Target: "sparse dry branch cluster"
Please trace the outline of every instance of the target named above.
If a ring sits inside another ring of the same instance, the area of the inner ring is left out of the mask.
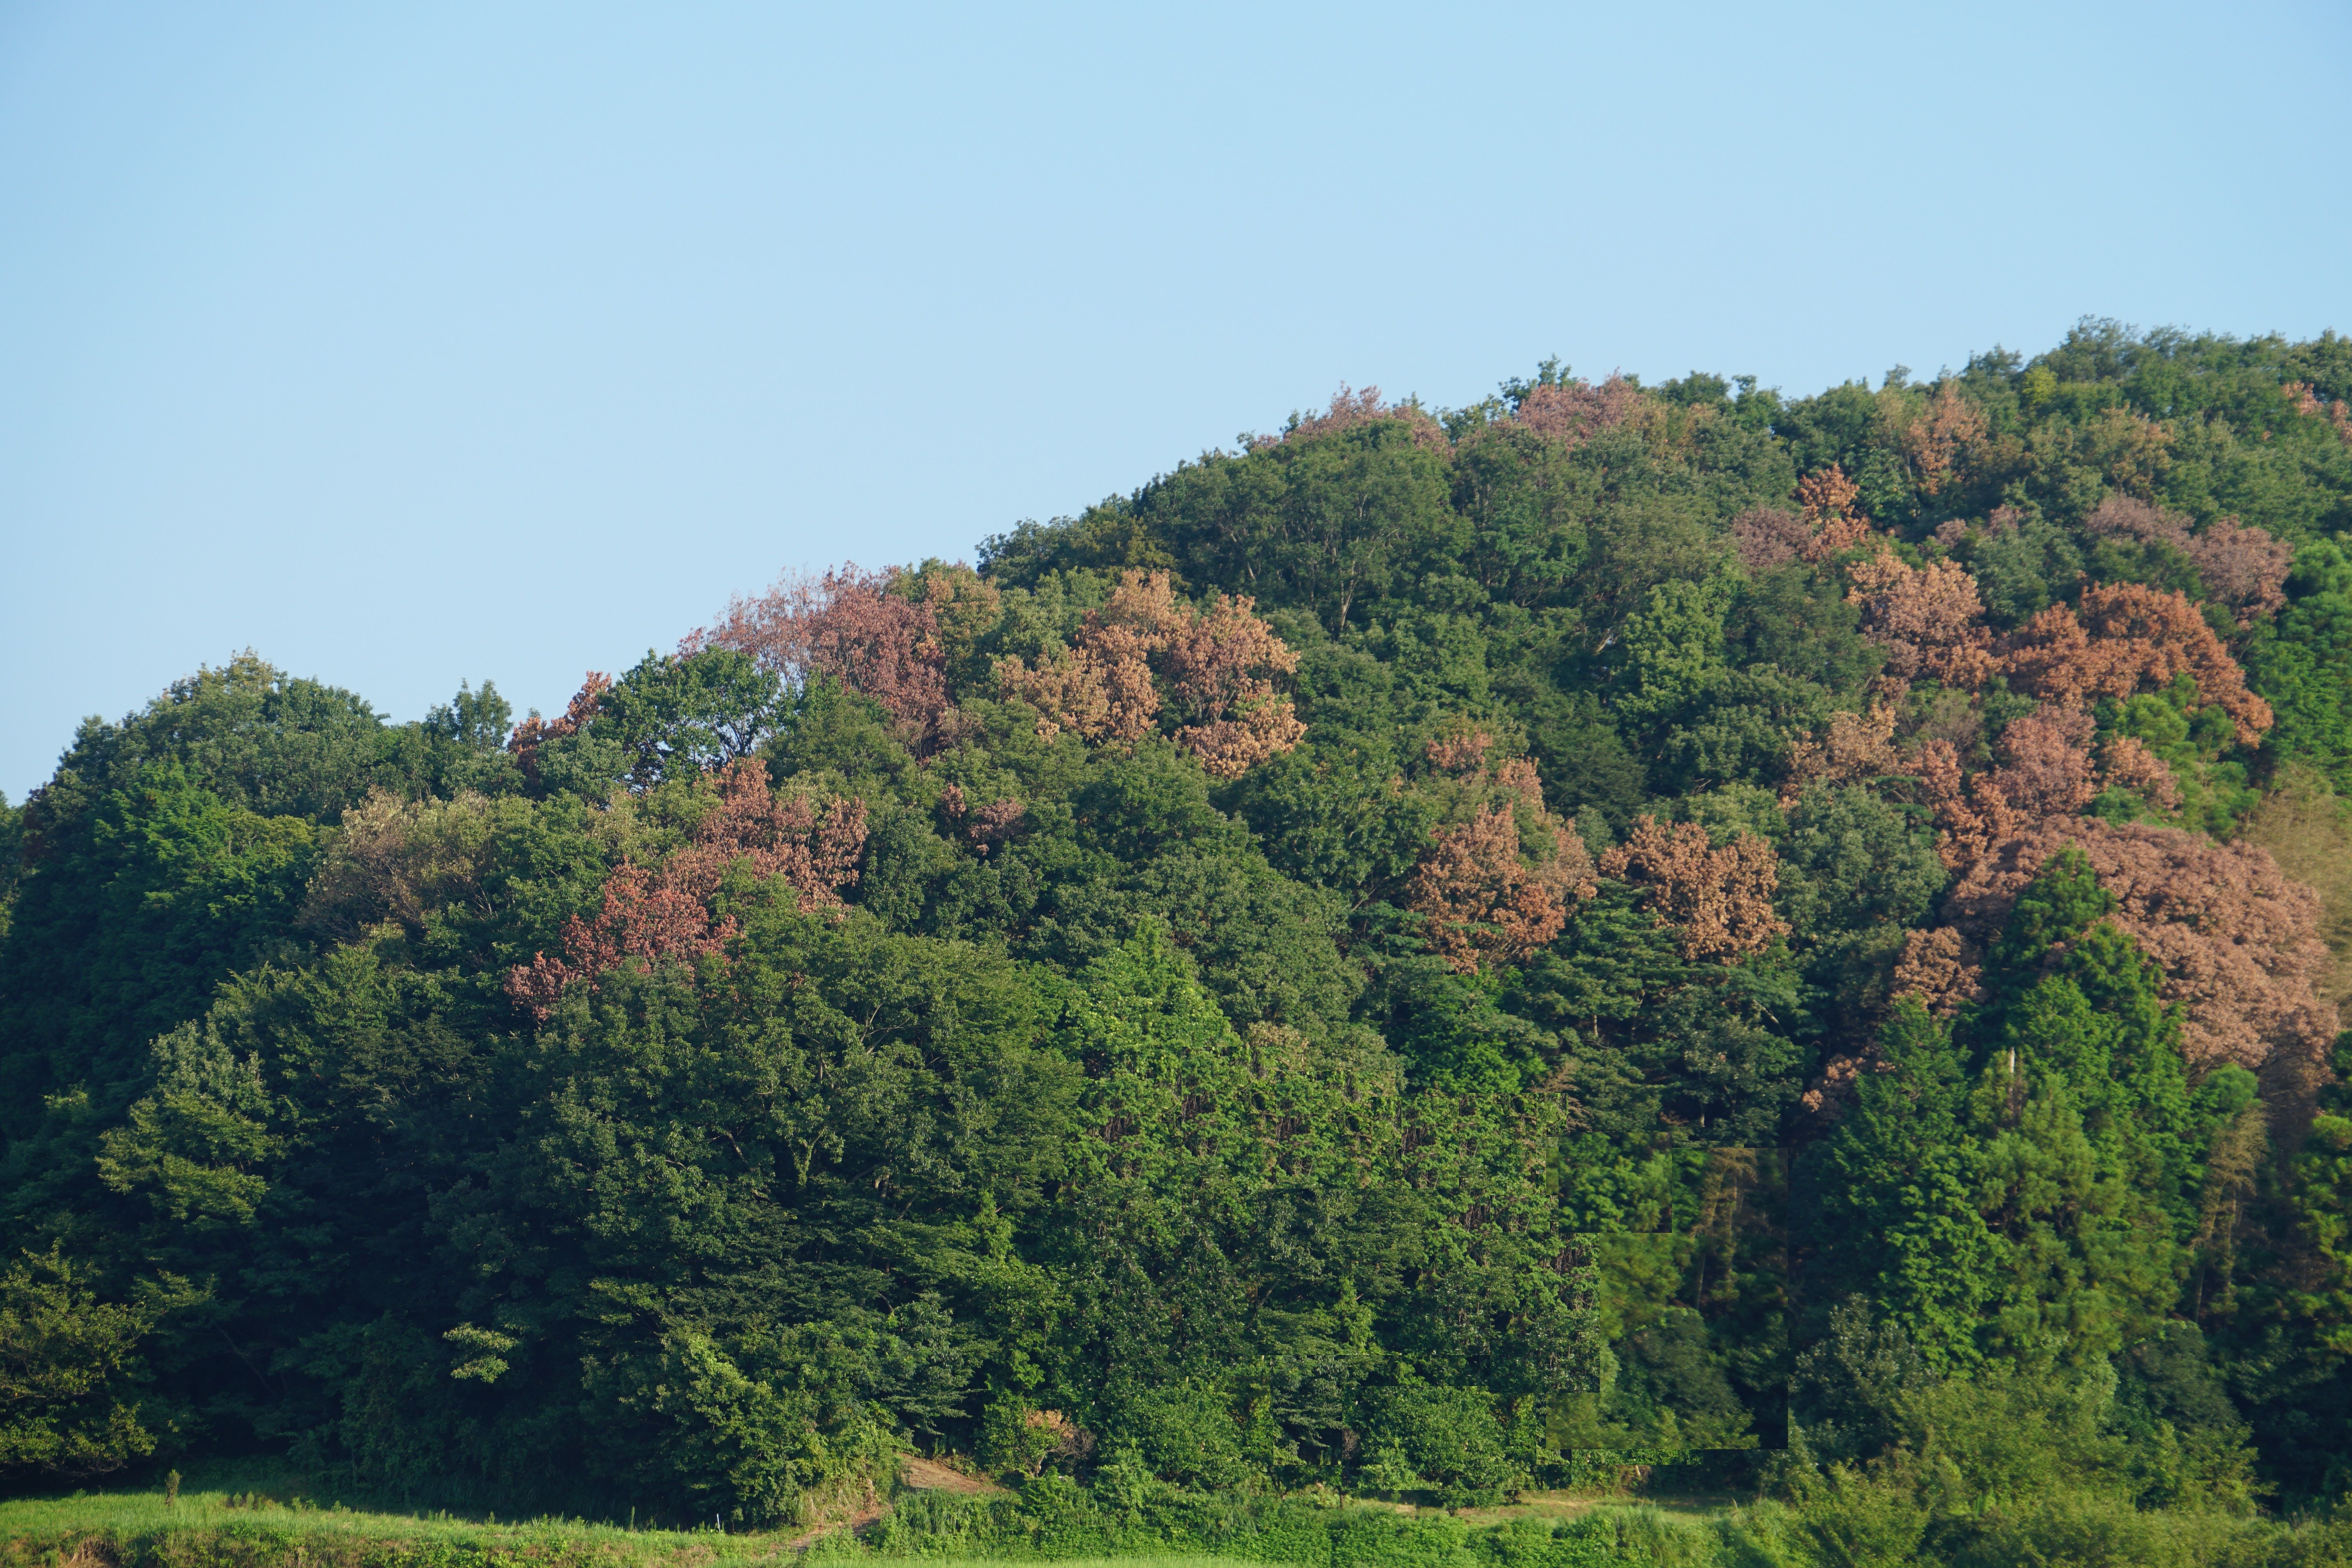
[[[612,688],[611,677],[594,670],[586,673],[581,689],[569,701],[565,713],[551,721],[541,720],[535,712],[518,723],[507,745],[535,788],[541,782],[539,753],[544,744],[579,733],[596,714],[602,694]]]
[[[1164,708],[1176,721],[1173,738],[1213,776],[1229,779],[1296,745],[1306,730],[1271,678],[1296,671],[1297,658],[1253,612],[1252,599],[1216,595],[1204,611],[1176,599],[1167,573],[1129,570],[1102,609],[1091,612],[1070,647],[1053,650],[1034,662],[1003,657],[994,667],[1000,691],[1036,709],[1042,737],[1073,730],[1091,742],[1131,745],[1157,729]]]

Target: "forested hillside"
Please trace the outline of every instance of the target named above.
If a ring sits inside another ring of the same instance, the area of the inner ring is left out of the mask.
[[[0,823],[0,1473],[25,1490],[226,1454],[282,1454],[417,1500],[764,1525],[863,1487],[910,1447],[1110,1499],[1312,1489],[1455,1503],[1661,1465],[1827,1520],[1884,1515],[1941,1551],[2044,1509],[2324,1511],[2352,1493],[2352,1072],[2336,1011],[2352,986],[2352,341],[2241,341],[2085,323],[2052,353],[1794,398],[1703,374],[1651,386],[1545,367],[1472,408],[1437,411],[1357,392],[1070,518],[994,535],[965,563],[789,574],[544,716],[514,717],[488,681],[409,725],[247,654],[78,735],[51,781]]]

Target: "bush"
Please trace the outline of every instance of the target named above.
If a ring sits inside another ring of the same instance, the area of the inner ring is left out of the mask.
[[[1189,1382],[1138,1393],[1117,1404],[1117,1417],[1108,1429],[1106,1448],[1132,1453],[1160,1480],[1181,1488],[1219,1490],[1239,1487],[1259,1479],[1242,1452],[1241,1431],[1223,1391],[1199,1383]]]
[[[1528,1484],[1528,1479],[1506,1452],[1504,1429],[1496,1419],[1491,1396],[1480,1390],[1445,1386],[1376,1390],[1366,1394],[1362,1440],[1369,1460],[1361,1473],[1378,1489],[1398,1493],[1433,1490],[1449,1507],[1496,1502],[1505,1492]]]

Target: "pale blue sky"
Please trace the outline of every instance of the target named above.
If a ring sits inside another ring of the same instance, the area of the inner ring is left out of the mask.
[[[6,566],[0,786],[20,800],[89,711],[119,717],[178,676],[249,645],[283,667],[354,688],[401,719],[488,675],[518,704],[559,709],[584,668],[622,667],[792,564],[960,555],[1017,519],[1066,513],[1352,383],[1459,405],[1556,353],[1581,372],[1752,374],[1795,393],[1906,363],[1926,374],[1996,343],[2038,352],[2085,312],[2242,333],[2352,329],[2352,213],[2342,141],[2352,98],[2352,6],[2320,4],[887,7],[675,5],[121,5],[0,4],[0,533]]]

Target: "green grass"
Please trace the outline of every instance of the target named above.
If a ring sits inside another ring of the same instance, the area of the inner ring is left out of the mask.
[[[59,1550],[70,1560],[74,1542],[89,1543],[82,1556],[127,1563],[189,1558],[256,1565],[296,1559],[290,1549],[299,1542],[301,1563],[320,1565],[405,1562],[462,1563],[519,1559],[631,1565],[671,1562],[717,1563],[773,1557],[804,1531],[728,1535],[713,1531],[634,1530],[609,1524],[554,1518],[505,1521],[349,1508],[317,1481],[274,1472],[253,1477],[226,1475],[214,1484],[186,1484],[171,1502],[161,1487],[0,1500],[0,1562],[21,1563]]]
[[[1076,1514],[1041,1535],[1002,1499],[951,1499],[936,1492],[902,1495],[900,1517],[916,1533],[892,1543],[887,1523],[863,1545],[840,1533],[816,1541],[804,1566],[799,1557],[815,1532],[643,1530],[559,1518],[499,1521],[341,1506],[332,1484],[283,1470],[202,1473],[170,1505],[156,1487],[0,1501],[0,1568],[723,1568],[763,1563],[787,1568],[1279,1568],[1303,1563],[1389,1568],[1727,1568],[1849,1559],[1816,1553],[1786,1508],[1696,1495],[1668,1504],[1554,1493],[1513,1508],[1473,1510],[1453,1519],[1359,1505],[1320,1507],[1293,1499],[1257,1513],[1255,1504],[1181,1504],[1160,1524],[1116,1526],[1103,1514]],[[2105,1504],[2059,1510],[2048,1519],[1992,1520],[2011,1546],[2032,1541],[2000,1561],[2062,1562],[2108,1568],[2352,1568],[2352,1537],[2344,1524],[2286,1524],[2212,1515],[2164,1515]]]
[[[199,1478],[213,1484],[184,1484],[173,1502],[160,1487],[0,1500],[0,1568],[495,1568],[501,1563],[548,1563],[589,1568],[694,1568],[736,1563],[792,1562],[813,1533],[806,1528],[751,1532],[636,1529],[572,1519],[499,1520],[348,1508],[318,1481],[275,1472]],[[1197,1553],[1070,1560],[1055,1568],[1244,1568],[1233,1560]],[[928,1559],[923,1568],[977,1568],[990,1559]]]

